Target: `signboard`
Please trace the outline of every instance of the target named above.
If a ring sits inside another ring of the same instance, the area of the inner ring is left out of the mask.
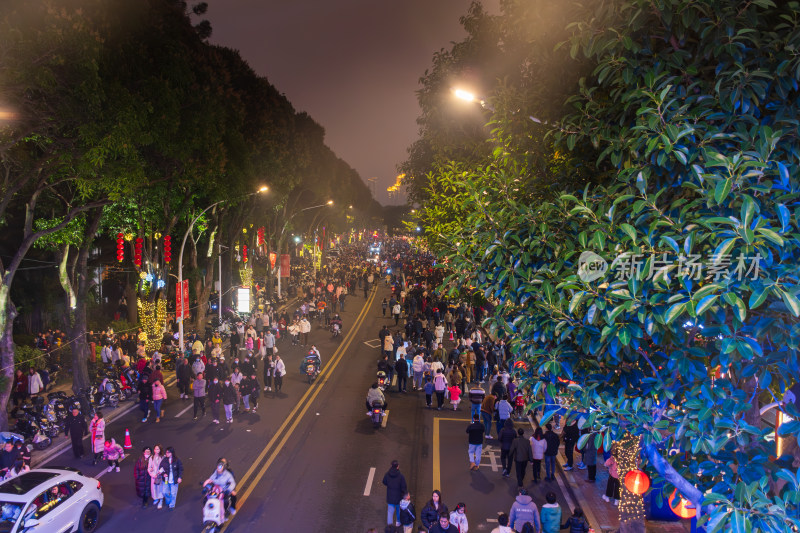
[[[250,312],[250,287],[241,287],[237,289],[237,312],[246,314]]]
[[[189,291],[188,280],[183,280],[180,286],[176,286],[176,321],[179,322],[189,315]]]
[[[290,278],[290,254],[281,254],[280,261],[281,277]]]

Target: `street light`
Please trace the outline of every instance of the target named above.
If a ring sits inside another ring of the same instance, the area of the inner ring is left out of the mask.
[[[195,223],[208,211],[218,205],[227,201],[227,199],[215,202],[204,209],[191,221],[183,238],[179,254],[178,275],[178,291],[183,291],[182,262],[183,254],[186,242],[191,231]],[[179,326],[179,346],[182,355],[184,352],[184,330],[183,315],[179,318],[176,316]],[[242,196],[242,198],[247,198],[254,195],[266,192],[270,189],[266,186],[262,186],[256,191]],[[183,302],[183,308],[180,313],[185,315],[185,309],[189,302]],[[220,276],[220,309],[222,304],[221,297],[222,293],[221,280]]]
[[[282,228],[280,233],[281,239],[289,223],[294,217],[300,213],[305,211],[322,207],[330,206],[334,204],[334,200],[328,200],[325,204],[321,204],[304,208],[297,211],[287,218]],[[278,262],[277,296],[279,300],[281,296],[281,282],[282,266],[280,262]],[[278,251],[279,255],[281,252],[279,249]],[[279,246],[281,241],[279,238]]]
[[[489,104],[483,99],[478,97],[473,93],[459,88],[454,88],[452,91],[455,97],[461,100],[473,103],[478,103],[482,108],[487,109],[492,112],[494,112],[495,108]],[[536,117],[529,115],[527,118],[536,123],[549,125],[549,123]]]

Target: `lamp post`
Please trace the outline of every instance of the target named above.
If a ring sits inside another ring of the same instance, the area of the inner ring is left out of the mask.
[[[321,204],[304,208],[299,210],[294,213],[285,221],[281,231],[280,237],[282,238],[289,223],[292,219],[300,213],[305,211],[322,207],[331,206],[334,204],[334,200],[328,200],[325,204]],[[278,270],[277,293],[277,298],[280,299],[281,295],[281,282],[282,266],[280,262],[280,248],[278,251]],[[279,239],[279,246],[280,244],[280,238]]]
[[[182,263],[183,255],[186,242],[191,231],[195,223],[208,211],[218,205],[229,200],[220,200],[210,205],[204,209],[191,221],[183,238],[179,254],[178,269],[178,291],[183,291]],[[184,341],[184,325],[183,316],[177,318],[179,326],[179,348],[183,356],[185,346]],[[267,186],[261,186],[258,191],[242,196],[244,198],[269,191]],[[184,301],[181,313],[184,316],[186,307],[189,303]],[[220,278],[220,317],[221,315],[222,300],[221,295],[221,276]]]

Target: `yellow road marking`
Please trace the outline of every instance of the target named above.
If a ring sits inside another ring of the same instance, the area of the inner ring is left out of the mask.
[[[433,474],[433,489],[441,490],[440,454],[439,431],[440,433],[439,422],[442,421],[455,421],[464,422],[464,419],[440,417],[434,417],[433,426],[433,466],[432,470]]]
[[[320,374],[317,386],[309,388],[268,443],[248,470],[236,485],[243,486],[250,476],[272,447],[280,436],[283,435],[278,445],[250,483],[245,491],[239,495],[238,503],[243,504],[252,492],[275,459],[285,443],[292,434],[303,417],[341,360],[343,355],[355,337],[358,330],[374,300],[376,292],[373,292],[355,322],[353,327],[337,350],[329,363]],[[225,532],[235,517],[235,514],[223,527],[220,533]],[[290,421],[292,425],[284,432]]]

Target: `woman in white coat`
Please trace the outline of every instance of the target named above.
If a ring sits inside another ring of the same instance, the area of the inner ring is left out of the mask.
[[[93,465],[96,465],[98,460],[102,457],[104,451],[105,433],[104,435],[105,423],[102,412],[97,411],[90,424],[91,440],[91,445],[93,456]]]
[[[153,452],[148,461],[147,471],[150,478],[151,493],[154,503],[157,503],[157,508],[161,510],[163,496],[162,479],[159,473],[160,464],[163,457],[163,450],[160,444],[153,445]]]

